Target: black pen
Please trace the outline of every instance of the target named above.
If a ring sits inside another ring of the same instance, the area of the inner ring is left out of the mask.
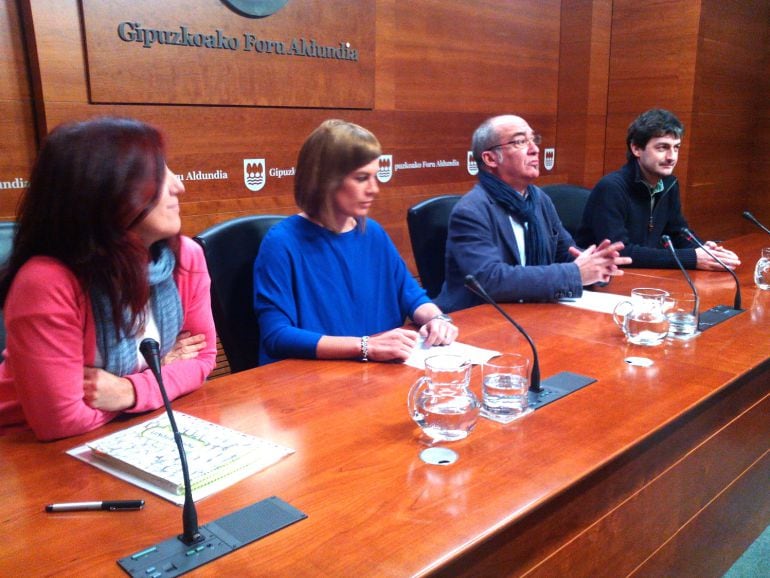
[[[49,504],[45,506],[45,512],[60,512],[83,511],[101,510],[112,511],[138,510],[143,508],[144,504],[144,500],[112,500],[110,501],[75,502],[67,503],[61,503]]]

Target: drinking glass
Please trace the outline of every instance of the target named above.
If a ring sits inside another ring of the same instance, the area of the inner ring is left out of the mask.
[[[529,359],[519,354],[511,353],[506,353],[489,360],[482,365],[482,388],[483,398],[481,415],[489,419],[503,423],[508,423],[532,411],[528,403],[528,394],[530,382],[530,366]]]
[[[691,293],[681,292],[674,292],[670,294],[665,303],[665,314],[669,322],[668,337],[679,339],[689,339],[697,334],[699,317],[695,295]]]
[[[760,258],[757,262],[755,268],[754,277],[755,283],[760,290],[770,290],[770,247],[762,249]]]

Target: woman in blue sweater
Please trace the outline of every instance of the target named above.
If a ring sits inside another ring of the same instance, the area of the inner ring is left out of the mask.
[[[306,139],[299,153],[295,177],[295,200],[302,212],[286,219],[272,228],[263,240],[254,268],[255,309],[260,325],[260,363],[286,358],[352,359],[380,361],[406,360],[422,335],[426,345],[450,344],[456,338],[458,330],[425,293],[410,274],[392,242],[380,225],[366,217],[379,190],[376,175],[379,168],[380,144],[371,132],[355,124],[339,120],[327,120]],[[420,328],[416,331],[400,327],[410,317]]]

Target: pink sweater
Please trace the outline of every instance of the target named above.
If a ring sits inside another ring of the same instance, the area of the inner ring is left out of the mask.
[[[70,270],[53,258],[40,256],[30,259],[17,274],[9,291],[4,310],[7,333],[6,359],[0,366],[0,431],[26,423],[42,441],[77,435],[92,430],[112,420],[118,413],[90,408],[83,400],[84,367],[93,365],[96,353],[95,326],[89,299]],[[174,361],[161,369],[170,400],[199,388],[215,365],[216,352],[215,331],[210,304],[210,281],[202,249],[190,238],[182,237],[179,262],[175,279],[180,295],[184,314],[183,329],[195,334],[205,333],[206,346],[195,359]],[[125,376],[134,384],[137,404],[126,412],[143,412],[163,406],[162,397],[151,371],[147,370]]]

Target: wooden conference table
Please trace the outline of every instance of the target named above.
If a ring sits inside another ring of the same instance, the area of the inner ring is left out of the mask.
[[[531,333],[538,346],[544,378],[565,369],[594,377],[599,381],[506,426],[481,419],[468,439],[446,445],[457,451],[460,459],[450,466],[427,465],[418,456],[424,445],[406,409],[407,390],[422,372],[404,365],[352,362],[288,361],[217,379],[175,403],[175,409],[295,448],[296,454],[196,504],[201,525],[274,494],[308,514],[308,518],[194,571],[193,575],[338,576],[481,575],[582,576],[720,576],[770,521],[770,292],[757,291],[752,282],[753,266],[767,238],[757,234],[737,238],[726,245],[741,254],[744,312],[687,342],[670,342],[651,348],[627,345],[608,315],[555,304],[505,305],[506,310]],[[149,417],[139,416],[76,438],[42,444],[26,433],[0,437],[0,496],[0,575],[122,575],[116,560],[181,532],[180,508],[64,454],[68,449]],[[525,342],[491,307],[481,306],[455,314],[463,342],[504,351],[527,351]],[[85,512],[51,515],[43,512],[45,502],[145,498],[145,509],[134,513]],[[687,288],[677,271],[630,270],[606,289],[623,294],[638,286]],[[692,272],[702,295],[702,308],[733,303],[733,284],[729,274]],[[623,361],[628,355],[642,355],[655,361],[650,368],[633,367]],[[480,394],[479,369],[474,367],[473,389]]]

